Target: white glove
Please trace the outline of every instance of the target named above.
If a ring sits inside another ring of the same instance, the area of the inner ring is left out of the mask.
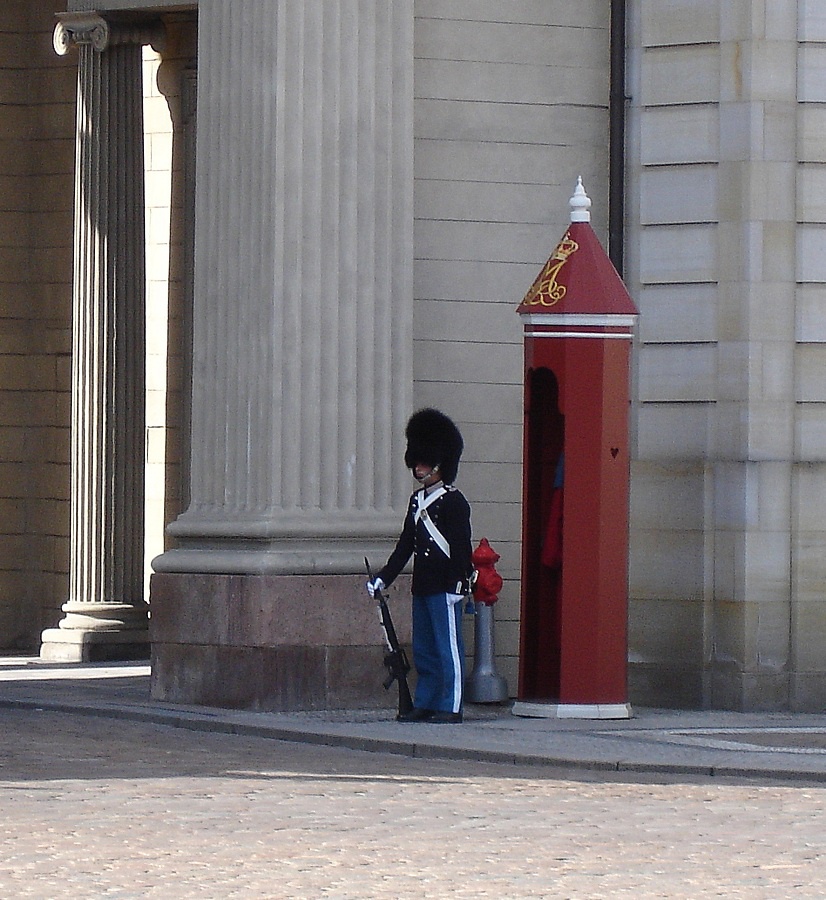
[[[376,592],[381,592],[385,587],[385,585],[381,578],[376,578],[372,581],[368,580],[366,584],[366,588],[368,593],[371,598],[375,597]]]

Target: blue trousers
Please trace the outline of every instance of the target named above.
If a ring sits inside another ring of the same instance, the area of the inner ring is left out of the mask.
[[[446,712],[460,712],[462,705],[463,671],[464,649],[461,624],[463,610],[461,595],[442,593],[428,596],[414,595],[412,611],[413,639],[413,656],[418,678],[415,691],[414,707]]]

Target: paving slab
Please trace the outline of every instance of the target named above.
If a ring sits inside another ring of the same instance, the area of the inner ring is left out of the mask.
[[[826,893],[825,784],[771,779],[591,770],[410,756],[178,727],[69,709],[54,711],[20,706],[0,708],[0,805],[0,897],[51,900],[101,898],[113,900],[224,900],[228,898],[287,900],[441,900],[445,897],[560,900],[606,898],[692,900],[703,897],[819,900]]]

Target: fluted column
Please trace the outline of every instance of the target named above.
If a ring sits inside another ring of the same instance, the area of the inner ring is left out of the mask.
[[[148,648],[148,606],[143,597],[145,394],[145,247],[141,43],[149,39],[149,32],[117,28],[94,14],[68,14],[55,31],[55,49],[61,53],[78,44],[78,67],[73,318],[71,470],[71,546],[69,595],[59,627],[43,631],[41,659],[84,660],[145,655]]]
[[[158,572],[291,573],[341,573],[361,571],[365,552],[383,553],[399,526],[408,484],[402,467],[404,422],[409,414],[412,389],[412,0],[301,3],[294,0],[202,0],[199,6],[199,57],[192,421],[191,506],[169,529],[180,545],[153,562]]]

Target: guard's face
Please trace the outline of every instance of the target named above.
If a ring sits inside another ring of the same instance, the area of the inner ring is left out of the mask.
[[[425,487],[429,487],[437,482],[441,479],[440,466],[433,466],[423,463],[417,463],[412,470],[413,475],[416,480]]]

